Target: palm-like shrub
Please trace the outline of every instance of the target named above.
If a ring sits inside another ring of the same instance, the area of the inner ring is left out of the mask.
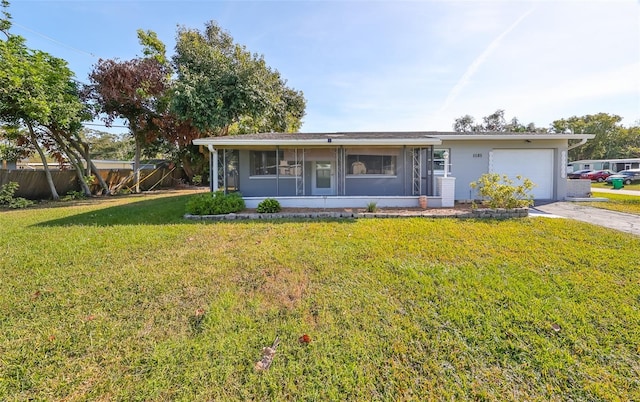
[[[506,175],[502,175],[495,173],[489,173],[481,176],[477,181],[470,184],[471,188],[477,189],[479,194],[482,198],[482,204],[492,208],[506,208],[508,209],[526,207],[533,205],[533,197],[531,191],[535,185],[530,179],[517,176],[516,179],[522,182],[517,185]]]

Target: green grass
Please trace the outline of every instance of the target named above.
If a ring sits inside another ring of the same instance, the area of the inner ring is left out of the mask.
[[[602,182],[604,183],[591,182],[591,187],[596,189],[596,192],[598,188],[612,189],[612,185]],[[624,185],[624,189],[629,190],[640,190],[640,183],[633,183],[631,184],[626,184]]]
[[[640,196],[621,194],[603,193],[596,190],[592,194],[593,197],[607,198],[608,202],[589,202],[583,204],[590,206],[614,211],[640,215]]]
[[[187,222],[181,219],[187,195],[112,198],[0,213],[0,400],[141,400],[585,400],[640,400],[640,238],[569,220],[533,218],[509,221],[483,221],[421,218],[308,221]],[[270,370],[256,373],[253,366],[277,334],[281,342]],[[306,346],[297,341],[303,333],[313,340]]]

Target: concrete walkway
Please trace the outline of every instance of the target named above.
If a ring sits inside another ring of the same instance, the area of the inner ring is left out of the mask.
[[[574,202],[555,202],[548,204],[534,207],[530,209],[530,216],[537,216],[562,217],[585,222],[629,233],[640,236],[640,216],[631,214],[623,213],[597,208],[587,206]],[[617,192],[621,190],[609,190]]]

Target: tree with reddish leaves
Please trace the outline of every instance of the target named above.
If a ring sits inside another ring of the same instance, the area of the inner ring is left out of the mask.
[[[154,57],[145,57],[126,61],[106,60],[100,59],[89,76],[91,83],[87,88],[86,97],[89,102],[93,104],[97,112],[105,116],[104,121],[109,127],[116,118],[126,119],[130,131],[135,141],[135,159],[134,166],[135,174],[136,192],[139,192],[141,151],[144,144],[154,141],[160,134],[154,120],[160,118],[163,112],[161,108],[162,100],[169,86],[169,67]]]

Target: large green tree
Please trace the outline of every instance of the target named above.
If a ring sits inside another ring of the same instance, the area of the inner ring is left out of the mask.
[[[571,117],[554,121],[551,126],[554,132],[563,132],[595,134],[595,138],[588,140],[586,144],[577,147],[569,151],[569,159],[573,161],[577,160],[594,159],[617,158],[622,157],[621,150],[625,147],[624,143],[624,128],[621,123],[622,119],[619,115],[602,113],[597,114]]]
[[[231,35],[220,28],[214,21],[207,23],[203,31],[183,27],[178,29],[173,65],[176,75],[171,98],[171,111],[176,123],[167,131],[167,138],[175,143],[188,176],[207,166],[202,153],[190,143],[193,139],[205,136],[277,131],[292,132],[300,129],[305,112],[306,102],[302,92],[291,89],[277,71],[269,67],[262,56],[249,52],[245,47],[235,43]],[[190,171],[191,164],[196,167]]]
[[[11,27],[11,17],[7,10],[9,2],[2,1],[3,17],[0,22],[0,30],[6,35],[6,40],[0,40],[0,120],[12,128],[13,138],[20,145],[36,151],[42,161],[53,200],[59,198],[49,167],[46,152],[60,163],[69,162],[73,165],[80,184],[86,196],[91,194],[84,174],[83,161],[92,168],[102,186],[106,189],[106,185],[91,162],[87,152],[82,152],[87,148],[78,134],[82,126],[82,122],[90,117],[85,104],[81,100],[78,86],[73,74],[65,61],[44,52],[27,48],[25,38],[8,33]]]
[[[181,119],[189,119],[200,132],[210,134],[227,134],[233,124],[244,124],[239,131],[295,131],[300,128],[306,105],[302,92],[289,88],[278,72],[268,67],[263,57],[249,52],[245,47],[235,43],[230,34],[222,30],[214,21],[207,23],[204,31],[182,28],[178,31],[175,55],[173,59],[177,77],[174,87],[173,108]]]
[[[109,133],[103,131],[86,128],[82,130],[81,135],[90,146],[92,156],[96,159],[111,160],[130,160],[134,157],[135,151],[135,145],[132,138],[127,135]]]
[[[536,127],[534,123],[530,123],[525,126],[515,117],[507,122],[504,110],[498,109],[493,113],[482,118],[482,123],[476,123],[474,117],[468,114],[455,119],[453,127],[455,132],[546,132],[549,131],[545,128]]]
[[[627,128],[623,128],[620,133],[618,137],[617,152],[620,158],[640,158],[640,122],[636,122],[633,126]]]
[[[71,130],[78,125],[84,115],[84,106],[79,98],[73,76],[65,61],[54,57],[47,53],[27,48],[24,38],[8,33],[11,26],[10,15],[6,12],[7,2],[3,2],[4,17],[1,26],[7,40],[0,40],[0,120],[10,126],[26,128],[26,133],[21,140],[30,144],[40,156],[53,199],[58,199],[59,195],[54,184],[45,153],[48,148],[52,155],[56,156],[65,151],[65,144],[60,143],[52,128],[54,127],[60,130]]]

